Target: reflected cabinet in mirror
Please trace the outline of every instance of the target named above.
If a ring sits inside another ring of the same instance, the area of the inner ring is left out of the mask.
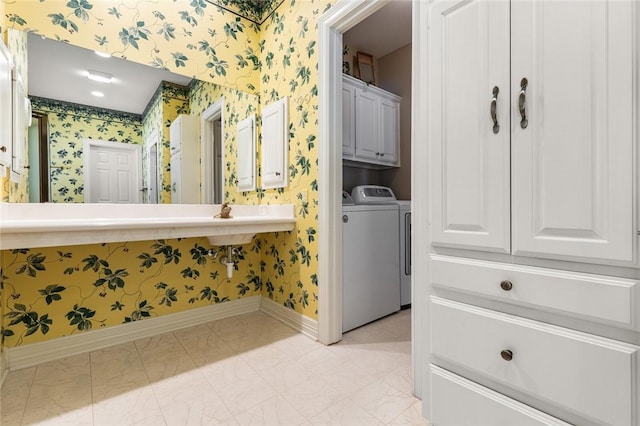
[[[234,197],[230,192],[246,190],[250,187],[239,183],[239,155],[242,159],[243,177],[246,173],[246,143],[242,144],[242,154],[238,150],[238,123],[258,113],[258,96],[235,89],[174,74],[170,72],[112,57],[100,57],[93,51],[29,34],[26,48],[29,57],[28,91],[35,117],[28,135],[28,174],[30,201],[69,202],[220,203]],[[255,157],[255,144],[252,152],[249,157]],[[137,149],[127,149],[136,144]],[[176,192],[179,185],[182,193]]]

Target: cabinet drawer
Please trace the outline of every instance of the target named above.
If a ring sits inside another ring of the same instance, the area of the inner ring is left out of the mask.
[[[450,288],[491,298],[497,300],[514,303],[539,309],[556,311],[594,321],[638,329],[637,319],[634,314],[638,309],[638,280],[518,265],[437,255],[432,255],[432,275],[433,285]],[[512,286],[510,290],[505,290],[500,286],[503,281],[509,282]]]
[[[637,372],[637,347],[628,344],[464,304],[436,297],[431,297],[431,337],[432,351],[435,356],[540,399],[592,419],[597,423],[616,425],[632,425],[634,402],[638,398],[634,384]],[[508,362],[502,357],[509,358],[507,351],[513,356]]]
[[[433,425],[444,426],[474,426],[481,425],[504,426],[539,426],[544,425],[569,426],[569,424],[530,407],[436,366],[430,365],[431,389],[431,420]]]

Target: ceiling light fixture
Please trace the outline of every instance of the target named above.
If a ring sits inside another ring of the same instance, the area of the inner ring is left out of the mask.
[[[109,53],[103,52],[96,50],[94,50],[95,54],[101,57],[108,58],[112,56]]]
[[[88,72],[87,77],[92,80],[98,82],[110,84],[112,81],[113,76],[110,74],[98,71],[92,70],[88,70]]]
[[[104,93],[97,91],[93,91],[90,93],[94,96],[99,97],[104,97]]]

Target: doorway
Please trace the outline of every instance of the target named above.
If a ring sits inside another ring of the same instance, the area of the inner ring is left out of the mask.
[[[48,115],[38,112],[32,112],[32,123],[28,130],[28,174],[29,202],[33,203],[50,202],[49,189],[50,185],[49,156],[48,123]]]
[[[147,162],[146,177],[146,188],[146,198],[145,202],[149,204],[157,204],[159,192],[158,191],[159,180],[158,171],[158,133],[157,129],[154,129],[145,142]]]
[[[140,203],[142,191],[141,166],[141,146],[137,145],[90,139],[84,139],[83,144],[83,157],[84,197],[85,203]]]
[[[341,192],[343,187],[342,176],[342,145],[336,141],[342,141],[342,34],[387,4],[389,0],[373,1],[359,0],[347,2],[339,2],[324,14],[318,23],[319,35],[319,177],[321,183],[319,193],[319,303],[318,311],[319,339],[324,344],[334,343],[342,339],[342,254]],[[418,110],[422,103],[417,95],[420,91],[419,70],[427,67],[421,63],[420,47],[423,36],[416,18],[425,14],[426,8],[421,8],[419,2],[413,2],[412,21],[412,107],[412,164],[416,165],[415,144]],[[414,267],[412,291],[414,300],[412,312],[412,357],[415,361],[421,358],[421,342],[420,317],[424,309],[423,294],[415,287],[416,277],[422,268]],[[422,374],[419,363],[413,363],[413,392],[419,398],[422,394]],[[416,243],[425,232],[418,226],[413,226],[413,253],[417,256]],[[417,175],[420,168],[412,167],[412,192],[426,181],[416,184]],[[414,221],[422,216],[413,212]]]
[[[224,187],[224,117],[223,113],[224,109],[224,98],[220,98],[202,113],[201,152],[201,199],[203,204],[222,204],[225,198]]]

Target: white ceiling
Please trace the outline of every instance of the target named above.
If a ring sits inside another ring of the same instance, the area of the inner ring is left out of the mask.
[[[163,70],[113,57],[102,58],[93,51],[35,35],[31,32],[28,37],[28,89],[29,95],[137,114],[142,113],[162,80],[182,85],[188,85],[192,78],[179,75]],[[86,74],[89,69],[114,75],[113,82],[109,84],[100,83],[87,79]],[[95,90],[103,92],[105,96],[101,99],[90,94]]]
[[[412,0],[392,0],[385,6],[343,34],[343,44],[347,44],[365,50],[376,58],[380,58],[390,53],[399,48],[411,43],[411,30],[412,22],[411,18],[412,8]]]

